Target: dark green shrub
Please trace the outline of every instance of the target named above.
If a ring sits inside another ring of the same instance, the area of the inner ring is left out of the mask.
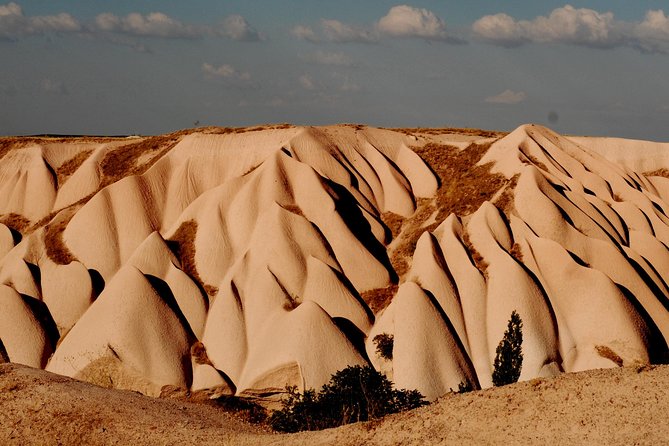
[[[305,430],[316,430],[340,426],[344,424],[368,420],[419,407],[427,404],[420,392],[413,390],[394,390],[392,384],[385,376],[369,366],[350,366],[333,375],[329,383],[323,386],[320,392],[316,393],[313,389],[301,394],[297,392],[295,387],[287,387],[288,397],[282,401],[282,409],[274,411],[268,421],[274,430],[285,432],[295,432]]]
[[[454,391],[456,393],[461,394],[470,392],[474,390],[473,386],[470,382],[465,380],[466,381],[462,381],[459,383],[457,391]],[[451,390],[453,393],[453,388]]]
[[[502,340],[497,347],[492,378],[494,386],[501,386],[517,382],[520,376],[523,358],[522,351],[522,321],[518,313],[514,310],[508,323],[507,329]]]
[[[391,360],[393,359],[393,353],[394,339],[393,335],[385,333],[381,333],[373,338],[373,342],[375,343],[376,347],[376,351],[379,356],[386,359]]]

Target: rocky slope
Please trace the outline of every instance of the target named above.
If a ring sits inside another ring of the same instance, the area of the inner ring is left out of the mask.
[[[288,385],[317,389],[344,366],[369,363],[388,374],[398,387],[418,389],[432,401],[465,381],[480,389],[491,386],[492,361],[512,310],[518,311],[524,323],[524,359],[521,381],[591,369],[666,362],[668,353],[669,181],[665,176],[667,145],[635,141],[563,137],[543,127],[526,125],[507,135],[446,130],[385,130],[360,126],[296,127],[286,125],[247,129],[202,129],[155,137],[127,139],[65,139],[6,138],[0,141],[0,334],[2,358],[103,385],[158,395],[165,385],[195,389],[214,388],[228,394],[272,396]],[[372,339],[381,332],[394,335],[393,360],[379,358]]]

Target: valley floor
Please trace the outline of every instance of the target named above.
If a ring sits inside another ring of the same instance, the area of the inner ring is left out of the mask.
[[[14,364],[1,364],[0,369],[0,443],[8,445],[45,444],[132,444],[136,446],[154,444],[259,445],[290,445],[504,444],[664,444],[669,436],[669,366],[630,367],[565,374],[553,379],[537,379],[504,387],[444,397],[427,407],[368,423],[360,423],[326,431],[285,435],[272,433],[257,426],[247,424],[213,407],[147,397],[134,392],[106,389],[43,371]]]

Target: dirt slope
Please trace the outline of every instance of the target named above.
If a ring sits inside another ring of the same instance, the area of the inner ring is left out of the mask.
[[[566,374],[550,379],[538,379],[501,388],[494,388],[461,395],[449,395],[424,408],[373,422],[356,424],[330,430],[289,435],[274,434],[243,422],[212,407],[152,398],[128,391],[106,389],[39,370],[13,364],[0,365],[0,443],[9,445],[42,444],[122,444],[145,445],[153,444],[320,445],[477,444],[664,444],[669,436],[666,415],[669,411],[669,366],[638,368],[630,367]]]

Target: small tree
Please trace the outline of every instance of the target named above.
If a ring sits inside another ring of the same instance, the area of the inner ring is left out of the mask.
[[[503,338],[497,347],[494,363],[494,370],[492,375],[492,379],[494,386],[501,386],[517,382],[520,376],[523,358],[522,351],[522,321],[518,313],[514,310],[511,315],[508,325]]]
[[[394,390],[392,384],[385,376],[369,366],[350,366],[332,375],[330,382],[322,387],[321,391],[317,393],[313,390],[308,390],[303,394],[299,394],[294,387],[287,388],[288,396],[282,402],[282,409],[274,411],[269,418],[270,425],[277,431],[292,432],[323,429],[360,421],[364,421],[419,407],[426,404],[423,396],[417,390]]]
[[[379,356],[386,359],[391,360],[393,359],[393,355],[394,339],[393,335],[385,333],[381,333],[373,338],[373,342],[375,343],[376,347],[376,351]]]

